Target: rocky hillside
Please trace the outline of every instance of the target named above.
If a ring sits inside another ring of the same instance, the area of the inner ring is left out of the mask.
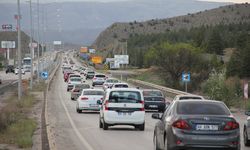
[[[125,40],[134,35],[163,33],[174,30],[184,29],[189,29],[193,27],[198,27],[202,25],[209,25],[226,24],[248,22],[250,23],[250,4],[247,3],[243,4],[239,4],[224,6],[218,8],[195,13],[182,16],[164,19],[153,19],[148,21],[142,22],[135,22],[137,21],[126,23],[115,23],[102,32],[98,37],[92,46],[99,50],[109,50],[114,48],[117,42],[121,40]]]

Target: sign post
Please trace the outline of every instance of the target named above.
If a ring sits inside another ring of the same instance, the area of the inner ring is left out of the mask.
[[[184,73],[183,71],[182,76],[182,80],[185,84],[185,92],[187,92],[187,83],[190,82],[190,73],[188,72],[189,73]]]

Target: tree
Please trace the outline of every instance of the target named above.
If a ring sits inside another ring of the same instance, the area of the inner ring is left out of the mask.
[[[189,44],[181,43],[175,44],[171,44],[167,42],[158,45],[153,48],[152,48],[146,53],[145,58],[148,62],[153,62],[160,67],[163,77],[162,75],[163,79],[167,82],[166,83],[172,82],[171,83],[174,88],[180,88],[179,82],[182,74],[182,72],[188,72],[188,71],[192,72],[196,72],[197,67],[196,69],[197,64],[201,61],[199,55],[201,51],[195,47]],[[170,77],[171,79],[168,78]]]
[[[219,31],[215,30],[213,30],[211,35],[209,39],[207,48],[208,52],[214,54],[212,53],[219,55],[223,55],[223,42]]]

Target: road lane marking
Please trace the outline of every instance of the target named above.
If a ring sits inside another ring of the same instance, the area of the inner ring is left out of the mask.
[[[94,149],[87,141],[80,133],[72,119],[66,106],[64,102],[63,101],[62,97],[59,93],[59,95],[61,103],[63,106],[67,116],[73,129],[77,136],[83,144],[87,149],[88,150],[94,150]]]

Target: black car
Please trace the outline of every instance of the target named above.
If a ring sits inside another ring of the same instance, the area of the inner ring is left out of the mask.
[[[246,121],[244,125],[243,133],[244,141],[244,145],[248,147],[250,146],[250,111],[246,111],[245,114],[248,116]]]
[[[162,115],[158,114],[152,114],[152,118],[160,120],[155,124],[153,143],[154,141],[154,150],[168,150],[191,149],[197,149],[204,150],[211,149],[218,150],[222,149],[239,150],[240,148],[240,133],[239,124],[233,116],[230,111],[224,103],[219,101],[205,100],[184,100],[180,101],[173,101]]]
[[[157,110],[161,112],[163,112],[164,111],[166,106],[166,102],[163,94],[160,90],[152,89],[144,89],[143,92],[144,101],[145,105],[145,109],[152,110]]]
[[[6,70],[6,74],[9,73],[15,73],[14,68],[14,66],[12,65],[8,65]]]

